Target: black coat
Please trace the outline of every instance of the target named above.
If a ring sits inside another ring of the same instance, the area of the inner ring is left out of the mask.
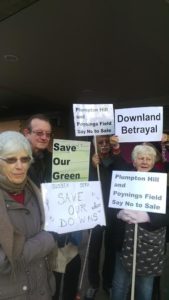
[[[36,154],[33,155],[34,160],[29,169],[28,174],[28,175],[39,188],[41,183],[50,182],[52,181],[52,153],[47,150],[43,150],[45,151],[41,151]]]

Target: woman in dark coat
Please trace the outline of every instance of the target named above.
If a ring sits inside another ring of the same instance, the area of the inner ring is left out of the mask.
[[[127,299],[127,296],[131,282],[132,273],[134,234],[134,224],[138,224],[138,242],[137,247],[136,270],[136,280],[135,285],[136,289],[135,291],[137,300],[151,300],[152,298],[153,284],[155,276],[159,276],[162,272],[164,260],[166,227],[169,221],[169,213],[168,208],[166,214],[152,213],[141,211],[128,210],[124,209],[120,210],[114,209],[110,209],[110,214],[112,217],[112,226],[114,226],[113,219],[118,219],[123,226],[124,230],[123,234],[119,236],[120,242],[116,257],[116,264],[112,286],[112,300],[123,300]],[[154,166],[156,161],[156,152],[154,148],[148,145],[144,144],[135,146],[132,152],[133,171],[146,172],[155,172]],[[123,171],[124,170],[129,167],[124,165]],[[117,232],[118,228],[116,228]]]

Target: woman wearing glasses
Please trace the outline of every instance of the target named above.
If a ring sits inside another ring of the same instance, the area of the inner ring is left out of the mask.
[[[43,230],[44,216],[43,208],[40,194],[38,189],[27,176],[28,169],[32,161],[32,153],[30,145],[26,138],[20,133],[12,131],[7,131],[0,134],[0,299],[4,299],[23,300],[27,299],[32,300],[50,300],[55,287],[51,271],[49,269],[49,254],[52,250],[56,250],[56,243],[52,234]]]

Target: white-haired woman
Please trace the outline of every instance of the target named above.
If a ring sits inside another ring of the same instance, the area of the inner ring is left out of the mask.
[[[126,300],[131,283],[132,271],[133,255],[134,233],[134,224],[138,223],[138,241],[137,248],[136,271],[135,294],[137,300],[151,300],[152,296],[154,277],[161,275],[164,259],[166,226],[169,222],[169,217],[168,208],[166,214],[148,213],[143,211],[123,210],[109,209],[111,210],[110,216],[112,217],[112,226],[114,226],[113,218],[119,221],[119,226],[114,229],[118,232],[119,228],[123,228],[119,234],[119,242],[116,260],[116,265],[113,278],[111,300]],[[154,166],[156,161],[156,152],[154,148],[148,145],[144,144],[135,146],[132,152],[132,160],[133,164],[132,171],[147,172],[155,172]],[[123,165],[123,170],[128,170],[128,166]]]
[[[25,300],[48,300],[52,299],[52,293],[54,292],[55,286],[52,276],[52,272],[49,270],[48,255],[56,246],[55,240],[52,234],[43,230],[44,218],[43,206],[39,190],[27,176],[27,172],[32,160],[32,153],[29,142],[22,134],[14,131],[7,131],[0,134],[0,299]]]

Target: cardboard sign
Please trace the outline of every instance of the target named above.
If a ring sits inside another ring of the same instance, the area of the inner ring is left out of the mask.
[[[137,108],[119,109],[115,110],[115,133],[119,138],[119,142],[140,142],[161,141],[163,130],[163,107],[140,107],[142,108]]]
[[[110,193],[109,203],[109,207],[121,209],[128,209],[144,211],[148,212],[161,213],[166,213],[166,200],[167,174],[163,173],[147,172],[140,172],[132,171],[134,172],[118,171],[113,171],[112,176],[111,188]]]
[[[73,104],[74,121],[75,127],[75,132],[76,136],[85,136],[104,135],[109,135],[114,134],[114,121],[113,104]]]
[[[89,182],[77,182],[49,183],[45,183],[41,185],[42,189],[42,194],[45,211],[45,216],[46,220],[45,225],[45,229],[49,231],[54,231],[60,233],[66,233],[81,230],[92,228],[99,224],[101,225],[105,225],[105,217],[100,182],[98,181]]]
[[[74,141],[68,140],[54,139],[53,144],[53,148],[52,171],[52,182],[71,181],[88,181],[89,171],[90,146],[90,142],[82,141]]]

